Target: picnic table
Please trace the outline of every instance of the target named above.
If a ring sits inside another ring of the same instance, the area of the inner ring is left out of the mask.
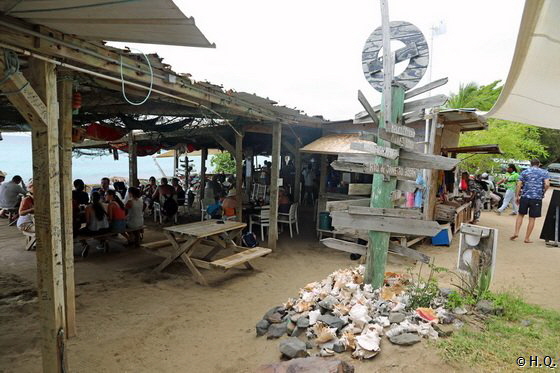
[[[237,245],[234,240],[240,236],[247,224],[235,221],[207,220],[199,222],[172,226],[163,229],[168,242],[172,246],[172,250],[166,257],[163,262],[153,270],[159,273],[179,257],[192,272],[195,282],[208,287],[208,283],[198,268],[209,269],[220,269],[225,271],[242,264],[248,269],[254,269],[248,261],[269,254],[272,250],[260,247],[246,248]],[[233,254],[213,261],[216,255],[225,250],[232,251]],[[194,256],[198,252],[207,251],[203,257]],[[146,243],[145,247],[151,245]]]

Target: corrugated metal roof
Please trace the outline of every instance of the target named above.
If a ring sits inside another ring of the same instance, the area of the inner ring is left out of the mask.
[[[23,19],[31,23],[42,25],[89,40],[99,40],[146,43],[200,47],[216,47],[210,43],[195,24],[194,18],[185,16],[172,0],[20,0],[0,0],[0,12],[14,17]]]

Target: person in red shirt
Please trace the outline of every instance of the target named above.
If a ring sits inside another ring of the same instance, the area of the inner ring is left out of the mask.
[[[126,229],[126,215],[125,208],[123,203],[116,195],[115,190],[107,190],[105,193],[105,200],[107,204],[107,214],[109,222],[109,227],[112,232],[117,233],[124,233]]]

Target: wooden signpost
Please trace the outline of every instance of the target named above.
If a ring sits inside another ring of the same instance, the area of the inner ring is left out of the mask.
[[[407,137],[401,136],[400,135],[388,132],[385,128],[380,127],[378,131],[378,137],[391,143],[399,147],[411,150],[413,151],[416,150],[416,143],[411,139]]]
[[[359,215],[348,212],[340,211],[336,211],[331,213],[333,227],[351,227],[358,230],[362,229],[371,230],[378,232],[394,233],[432,237],[438,234],[442,229],[438,223],[434,221],[412,219],[408,217],[402,217],[400,218],[382,215]]]
[[[363,151],[369,154],[377,155],[389,159],[396,159],[399,155],[399,149],[395,149],[388,147],[383,146],[379,146],[374,143],[367,143],[361,142],[359,143],[351,143],[349,147],[353,150]]]
[[[416,180],[417,176],[417,170],[409,168],[394,166],[388,164],[378,163],[355,163],[344,161],[338,161],[338,160],[331,163],[332,168],[338,171],[350,172],[374,175],[374,179],[378,176],[388,176],[386,177],[392,176],[400,179],[409,180]],[[339,156],[343,158],[347,156]],[[394,186],[391,190],[395,190]],[[373,190],[376,190],[374,185]]]

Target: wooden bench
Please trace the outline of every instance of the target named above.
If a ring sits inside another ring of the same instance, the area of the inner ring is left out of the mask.
[[[143,238],[143,233],[145,226],[138,229],[126,229],[123,233],[105,232],[99,234],[91,235],[79,235],[74,238],[82,244],[82,249],[80,255],[84,258],[88,256],[90,247],[86,240],[93,239],[98,240],[102,244],[104,253],[106,253],[109,251],[109,247],[108,240],[116,237],[121,234],[125,233],[129,233],[140,232],[140,242]]]
[[[252,268],[248,262],[253,259],[267,255],[273,251],[271,249],[259,247],[255,247],[253,248],[249,248],[246,250],[241,251],[229,256],[213,261],[209,263],[212,268],[227,270],[239,265],[244,264],[248,268]]]

